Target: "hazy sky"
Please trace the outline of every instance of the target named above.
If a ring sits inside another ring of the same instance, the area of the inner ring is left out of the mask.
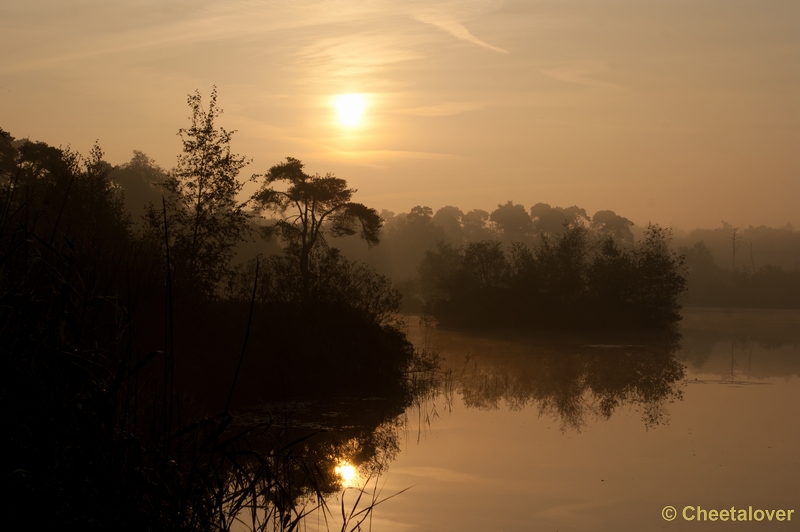
[[[205,98],[216,84],[223,127],[236,130],[234,151],[254,158],[243,179],[290,156],[303,160],[310,172],[333,172],[359,189],[358,199],[370,206],[405,212],[415,205],[492,209],[510,199],[529,207],[538,202],[597,210],[610,208],[642,225],[649,220],[682,228],[719,226],[721,218],[739,225],[800,225],[800,1],[637,0],[471,1],[374,1],[4,0],[0,7],[0,126],[14,135],[87,151],[96,138],[114,165],[130,160],[134,149],[142,150],[168,169],[181,149],[177,129],[188,124],[187,94],[198,88]],[[364,95],[366,106],[360,124],[346,127],[339,120],[333,98],[348,93]]]

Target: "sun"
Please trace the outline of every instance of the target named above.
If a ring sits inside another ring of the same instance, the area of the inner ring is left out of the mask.
[[[340,123],[351,128],[357,126],[361,123],[363,112],[366,106],[366,98],[360,94],[345,94],[335,97],[335,106],[337,110]]]

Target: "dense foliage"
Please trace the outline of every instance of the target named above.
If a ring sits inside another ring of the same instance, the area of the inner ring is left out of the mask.
[[[686,286],[683,257],[669,249],[669,231],[653,225],[649,226],[642,241],[636,245],[622,245],[610,235],[596,243],[591,240],[587,229],[579,224],[568,224],[561,233],[552,238],[544,236],[536,247],[515,242],[506,253],[501,242],[489,240],[471,243],[461,249],[445,243],[426,254],[419,269],[426,310],[444,325],[481,327],[512,326],[531,328],[561,327],[572,328],[610,327],[625,328],[667,328],[680,319],[678,298]]]

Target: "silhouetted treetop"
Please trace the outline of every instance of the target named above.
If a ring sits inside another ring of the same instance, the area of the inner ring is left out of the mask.
[[[163,190],[161,186],[167,179],[169,174],[152,159],[141,151],[135,150],[132,158],[129,162],[114,168],[110,175],[112,180],[124,193],[124,200],[126,208],[131,214],[133,223],[141,222],[146,216],[149,204],[160,205]]]
[[[531,217],[534,222],[534,230],[538,233],[552,236],[561,232],[565,223],[575,224],[587,221],[588,219],[585,209],[574,206],[566,208],[554,207],[544,203],[538,203],[530,208]]]
[[[308,297],[310,285],[310,260],[316,247],[321,246],[328,247],[324,235],[329,234],[334,237],[358,235],[371,246],[379,243],[383,221],[376,210],[351,200],[357,189],[348,188],[346,181],[329,173],[324,176],[306,174],[303,170],[303,162],[288,156],[286,161],[274,166],[263,176],[264,181],[261,187],[253,196],[256,212],[262,213],[266,212],[278,217],[267,222],[263,229],[264,237],[281,236],[287,245],[287,252],[297,257],[303,282],[303,294]],[[281,182],[285,184],[285,189],[276,188],[275,184]]]
[[[530,217],[527,213],[524,206],[520,204],[515,204],[510,200],[505,204],[500,204],[497,209],[492,212],[489,219],[496,224],[508,241],[520,241],[525,239],[532,233],[533,225]]]
[[[595,213],[591,222],[591,227],[596,230],[602,235],[607,235],[619,240],[632,243],[633,241],[633,234],[630,229],[635,224],[626,218],[618,215],[613,211],[609,210],[603,210]]]
[[[253,197],[258,212],[269,211],[283,215],[290,211],[289,215],[267,226],[266,233],[278,233],[289,242],[295,242],[312,247],[324,241],[325,231],[336,237],[357,234],[370,245],[379,244],[382,221],[376,210],[350,200],[357,190],[348,187],[346,181],[329,174],[324,176],[304,174],[302,161],[287,156],[286,162],[273,166],[265,176],[265,182]],[[288,183],[286,190],[275,189],[272,185],[280,181]]]
[[[406,217],[406,221],[409,223],[418,224],[428,224],[432,223],[433,211],[430,207],[426,206],[418,206],[413,207]]]
[[[464,238],[469,242],[479,241],[493,238],[495,235],[493,230],[487,224],[489,221],[490,215],[487,211],[479,209],[473,209],[462,216]]]
[[[0,128],[0,178],[5,179],[10,179],[16,168],[18,153],[16,149],[13,145],[14,138],[7,132]]]

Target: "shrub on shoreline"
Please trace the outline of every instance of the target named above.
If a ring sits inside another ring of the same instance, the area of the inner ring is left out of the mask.
[[[683,256],[669,250],[670,231],[649,224],[644,240],[635,245],[621,245],[610,236],[592,243],[584,226],[570,224],[556,237],[543,236],[540,245],[533,247],[515,242],[507,252],[499,241],[481,241],[459,249],[441,242],[435,251],[428,252],[420,266],[420,283],[426,293],[426,311],[445,326],[462,327],[582,328],[668,328],[680,320],[679,296],[686,288]]]

